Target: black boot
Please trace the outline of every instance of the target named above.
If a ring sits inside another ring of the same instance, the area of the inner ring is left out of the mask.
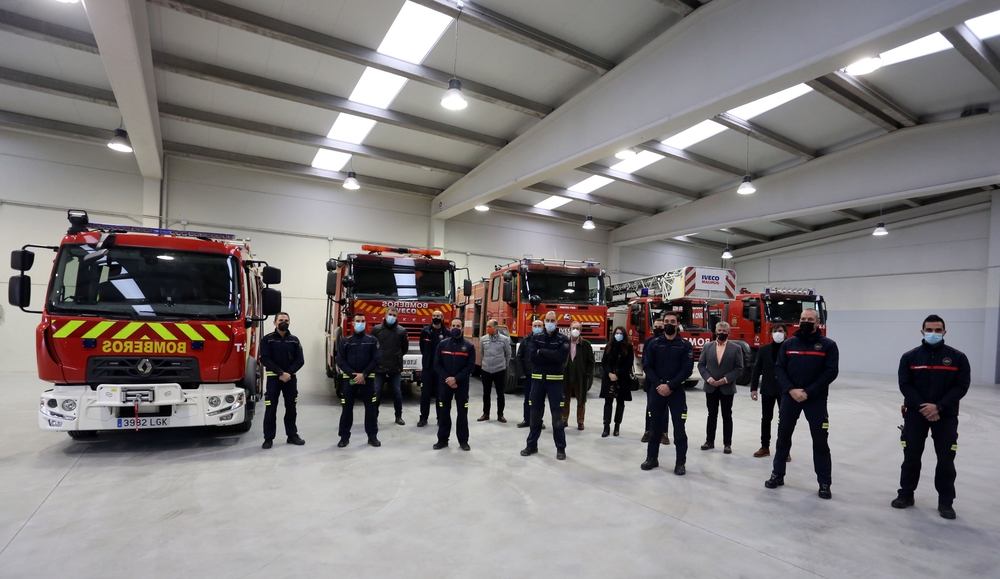
[[[764,483],[765,487],[769,489],[775,489],[779,486],[784,486],[784,477],[774,474],[772,474],[770,478]]]
[[[620,432],[620,423],[615,423],[613,431],[613,436],[619,436]]]
[[[939,503],[938,508],[939,513],[942,518],[949,519],[956,519],[956,513],[951,504],[943,504]]]
[[[658,460],[654,458],[648,458],[641,464],[640,468],[647,471],[658,467]]]
[[[915,503],[913,495],[899,494],[896,499],[891,502],[891,507],[899,509],[903,509],[914,505]]]
[[[607,423],[605,423],[604,426],[601,437],[608,437],[610,434],[610,425]]]
[[[829,484],[820,483],[818,493],[819,498],[824,499],[831,499],[832,495]]]

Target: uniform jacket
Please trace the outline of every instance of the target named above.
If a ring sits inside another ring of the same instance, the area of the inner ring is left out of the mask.
[[[530,381],[531,377],[531,371],[532,367],[530,357],[528,353],[530,349],[530,344],[532,337],[528,336],[521,341],[518,346],[515,358],[515,365],[519,377],[523,376]]]
[[[408,353],[409,342],[406,330],[398,323],[391,325],[384,322],[374,326],[370,334],[378,340],[381,353],[381,360],[376,370],[377,372],[396,373],[401,372],[403,368],[403,356]]]
[[[799,388],[804,389],[809,398],[827,399],[830,384],[835,380],[839,372],[839,349],[834,341],[822,335],[818,330],[807,336],[802,330],[797,330],[794,335],[783,342],[776,364],[776,374],[784,394],[793,389]]]
[[[449,337],[449,330],[442,322],[441,326],[436,328],[432,325],[428,325],[422,330],[420,340],[420,349],[422,356],[422,368],[424,372],[433,372],[435,356],[439,345],[441,341]]]
[[[505,371],[508,367],[511,357],[511,347],[510,338],[497,331],[490,335],[484,335],[480,340],[480,347],[482,350],[482,355],[481,368],[483,372],[490,373]]]
[[[773,397],[780,396],[781,392],[781,387],[777,379],[775,368],[776,357],[780,349],[781,344],[776,344],[772,342],[761,347],[758,352],[753,368],[752,373],[751,390],[756,392],[759,388],[761,395]]]
[[[941,407],[940,414],[957,415],[959,411],[959,401],[968,391],[971,380],[970,364],[966,355],[960,351],[943,343],[932,346],[923,341],[921,346],[907,352],[901,357],[898,373],[899,387],[904,397],[906,407],[913,411],[919,411],[920,406],[925,403],[933,403]]]
[[[538,374],[556,376],[563,376],[570,349],[570,339],[557,330],[551,333],[543,331],[542,335],[533,335],[529,343],[529,355],[531,362],[532,374]]]
[[[727,341],[721,362],[717,358],[718,344],[716,340],[704,345],[698,365],[698,370],[701,376],[705,380],[704,389],[706,394],[714,392],[717,388],[708,384],[708,378],[720,380],[724,377],[728,382],[719,388],[724,395],[736,395],[736,381],[743,372],[744,360],[742,348],[738,345]]]
[[[586,400],[586,394],[592,384],[595,364],[595,358],[592,345],[589,341],[581,337],[576,345],[576,354],[575,359],[567,355],[564,377],[565,384],[576,384],[576,398],[582,402]]]
[[[303,350],[299,339],[289,332],[283,337],[276,331],[266,335],[261,339],[260,352],[260,362],[265,368],[268,375],[280,375],[285,372],[294,375],[304,364]]]
[[[476,354],[474,345],[463,337],[456,339],[450,337],[440,342],[435,358],[435,369],[439,385],[443,385],[446,378],[454,377],[460,386],[468,386],[469,379],[475,368]]]
[[[348,337],[341,339],[338,348],[337,363],[342,372],[349,375],[360,373],[367,376],[375,371],[381,359],[381,352],[378,341],[370,335],[357,332]]]
[[[678,335],[673,339],[668,339],[664,334],[650,341],[644,348],[643,357],[643,367],[647,386],[647,390],[653,390],[661,384],[667,384],[671,390],[680,389],[684,381],[689,378],[694,366],[694,354],[692,344]]]
[[[605,349],[601,364],[603,371],[600,398],[610,398],[610,388],[612,383],[608,375],[614,373],[618,379],[616,386],[616,399],[628,401],[632,400],[631,387],[634,358],[632,345],[626,341],[618,342],[613,340]]]

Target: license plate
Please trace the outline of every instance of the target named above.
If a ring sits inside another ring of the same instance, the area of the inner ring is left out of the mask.
[[[595,362],[601,362],[603,357],[603,350],[597,350],[594,352],[595,358]]]
[[[421,361],[416,359],[404,359],[403,367],[409,369],[415,369],[419,366]]]
[[[117,428],[136,428],[136,423],[138,420],[138,428],[162,428],[170,426],[170,417],[140,417],[136,418],[131,417],[117,419]]]

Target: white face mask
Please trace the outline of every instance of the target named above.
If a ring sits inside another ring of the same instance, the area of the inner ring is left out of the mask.
[[[571,337],[576,338],[578,338],[580,335],[580,331],[576,329],[572,329],[571,332]]]
[[[772,338],[774,343],[778,343],[779,344],[783,342],[785,338],[785,337],[784,333],[778,332],[772,334]]]

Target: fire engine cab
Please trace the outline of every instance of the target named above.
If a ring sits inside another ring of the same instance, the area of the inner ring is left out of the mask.
[[[28,245],[11,253],[11,267],[20,273],[9,280],[9,303],[27,312],[42,314],[35,336],[38,377],[56,385],[41,395],[38,418],[41,429],[68,432],[74,439],[92,436],[98,431],[197,426],[230,426],[241,432],[248,431],[264,387],[258,352],[263,320],[281,310],[281,293],[266,286],[280,282],[280,271],[252,258],[248,242],[224,234],[90,223],[86,211],[70,210],[68,216],[71,226],[59,246]],[[28,247],[56,252],[42,310],[30,311],[31,278],[25,274],[33,266],[35,255]]]

